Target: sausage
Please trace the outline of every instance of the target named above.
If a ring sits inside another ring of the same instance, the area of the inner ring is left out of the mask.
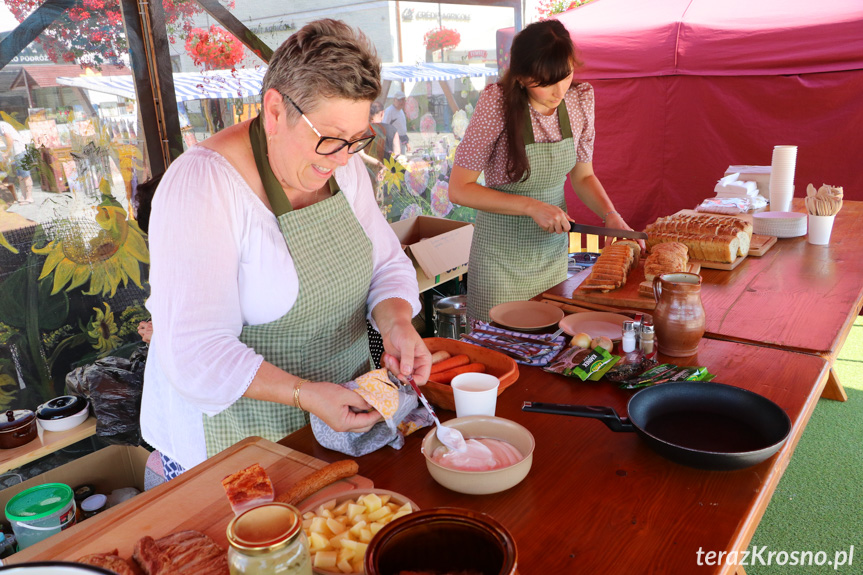
[[[331,463],[301,479],[282,494],[276,497],[276,501],[295,505],[319,490],[339,480],[358,474],[358,464],[352,460],[343,460]]]
[[[486,371],[486,367],[483,363],[475,362],[467,365],[460,366],[446,371],[436,373],[431,375],[430,378],[433,382],[444,384],[450,384],[454,377],[463,373],[483,373]]]

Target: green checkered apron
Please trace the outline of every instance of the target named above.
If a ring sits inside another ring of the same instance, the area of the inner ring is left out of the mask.
[[[295,304],[283,317],[269,323],[244,327],[239,339],[262,355],[265,360],[288,372],[314,381],[347,382],[371,369],[366,322],[367,299],[372,273],[372,245],[343,194],[330,179],[331,197],[301,209],[284,212],[284,191],[265,186],[297,271],[299,291]],[[308,423],[308,414],[292,406],[242,397],[215,417],[203,416],[208,458],[249,436],[260,436],[275,442]]]
[[[542,230],[530,216],[507,215],[477,211],[468,269],[467,313],[469,318],[489,322],[488,312],[491,308],[502,303],[529,299],[566,279],[567,270],[568,234],[553,234]],[[511,194],[528,196],[566,210],[564,187],[567,175],[576,164],[577,156],[565,103],[561,102],[557,110],[563,138],[560,142],[536,143],[528,109],[524,134],[524,141],[531,172],[526,181],[502,185],[493,189]]]

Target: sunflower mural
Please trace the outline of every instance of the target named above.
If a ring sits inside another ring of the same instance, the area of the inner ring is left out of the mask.
[[[0,233],[0,245],[8,250],[14,254],[19,253],[19,250],[10,244],[1,231]]]
[[[95,315],[90,321],[87,326],[87,335],[90,339],[92,347],[102,356],[119,347],[122,341],[118,335],[119,329],[114,319],[114,315],[109,304],[104,302],[105,311],[99,308],[93,308]]]
[[[145,235],[119,202],[112,197],[109,181],[101,180],[99,202],[67,219],[55,219],[10,232],[8,246],[0,239],[4,268],[0,278],[0,409],[34,408],[40,403],[65,393],[65,376],[74,368],[108,355],[129,356],[140,344],[137,328],[138,322],[150,318],[143,305],[148,293],[149,252]],[[23,245],[31,247],[18,251],[9,248]]]
[[[382,179],[379,189],[381,193],[380,207],[385,216],[391,222],[422,215],[441,217],[463,221],[473,222],[475,217],[475,209],[455,205],[449,201],[448,184],[455,152],[455,146],[437,146],[425,155],[408,161],[403,158],[386,158]]]
[[[54,273],[52,295],[64,288],[68,291],[81,286],[89,280],[89,289],[82,293],[89,295],[114,296],[120,283],[126,286],[130,279],[141,289],[140,263],[149,264],[149,251],[142,232],[135,221],[128,218],[125,210],[109,195],[103,195],[103,201],[96,209],[95,223],[99,226],[89,235],[80,234],[80,227],[70,221],[60,228],[57,238],[40,248],[33,246],[33,253],[47,256],[39,278],[41,280]]]

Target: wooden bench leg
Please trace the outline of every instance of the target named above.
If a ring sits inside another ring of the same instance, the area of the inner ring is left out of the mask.
[[[821,398],[828,399],[844,402],[848,399],[847,394],[839,381],[837,376],[833,367],[831,367],[829,371],[827,382],[822,392]]]

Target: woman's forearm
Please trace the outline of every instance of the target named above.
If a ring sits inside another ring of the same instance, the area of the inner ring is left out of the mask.
[[[489,212],[507,215],[529,215],[535,203],[541,203],[531,198],[502,192],[481,185],[476,182],[480,172],[473,171],[454,165],[450,178],[449,187],[449,197],[452,202],[460,205]]]

